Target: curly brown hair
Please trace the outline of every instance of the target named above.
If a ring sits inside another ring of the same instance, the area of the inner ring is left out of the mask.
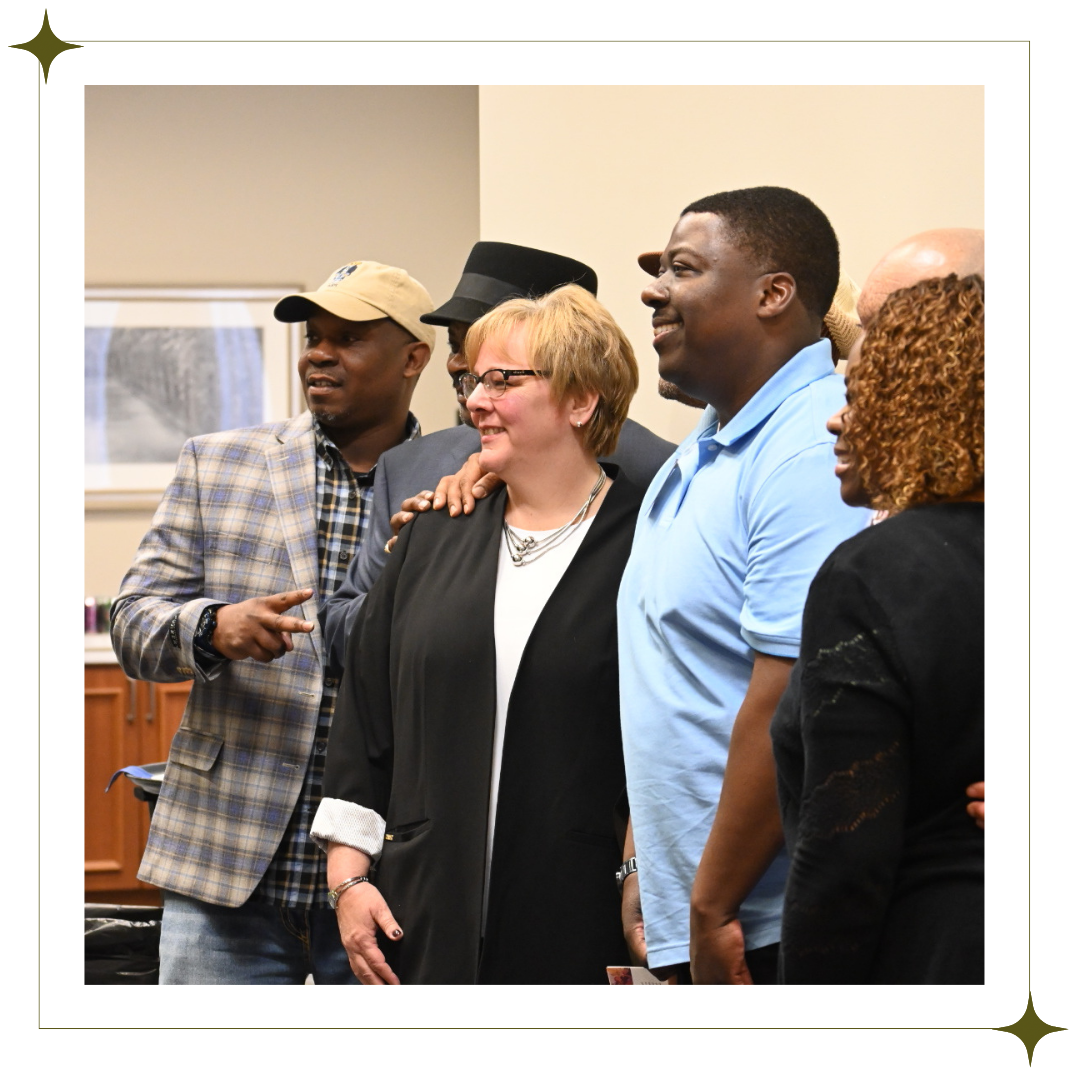
[[[927,280],[890,294],[866,329],[859,362],[848,377],[849,406],[842,435],[856,455],[858,474],[873,508],[895,512],[917,505],[948,500],[981,490],[984,479],[984,282],[978,274],[961,279],[955,275]]]

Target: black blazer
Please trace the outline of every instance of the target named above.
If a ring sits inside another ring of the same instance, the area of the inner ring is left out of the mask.
[[[603,983],[606,965],[627,963],[614,873],[621,859],[621,833],[614,811],[625,785],[619,717],[616,599],[642,492],[618,476],[562,579],[539,617],[522,656],[507,715],[486,927],[481,922],[495,701],[494,593],[506,493],[481,501],[470,519],[451,519],[445,513],[421,515],[403,531],[384,572],[369,596],[352,634],[328,752],[323,794],[374,809],[388,821],[376,881],[405,934],[400,942],[379,941],[389,963],[403,983]]]

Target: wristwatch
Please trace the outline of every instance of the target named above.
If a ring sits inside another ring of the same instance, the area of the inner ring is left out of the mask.
[[[638,871],[636,855],[629,859],[620,865],[616,873],[615,877],[617,889],[621,894],[626,877]]]
[[[336,910],[337,905],[339,898],[343,892],[355,885],[371,881],[367,876],[356,876],[347,879],[338,884],[335,888],[328,890],[328,897],[329,905],[332,910]]]
[[[198,659],[207,664],[214,664],[228,659],[213,644],[213,637],[216,627],[218,609],[226,605],[219,603],[208,605],[201,614],[193,638],[193,651]]]

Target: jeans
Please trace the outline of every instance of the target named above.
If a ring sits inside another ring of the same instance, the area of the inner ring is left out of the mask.
[[[350,970],[347,955],[341,943],[335,913],[327,908],[290,908],[251,900],[238,908],[225,908],[171,892],[163,892],[164,904],[160,946],[159,984],[303,984],[310,972],[316,984],[360,984]]]

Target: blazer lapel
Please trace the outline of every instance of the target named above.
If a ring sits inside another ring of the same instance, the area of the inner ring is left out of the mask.
[[[297,589],[309,587],[314,590],[312,597],[298,609],[292,609],[292,615],[302,611],[304,619],[315,623],[315,628],[310,636],[317,649],[321,647],[321,635],[317,617],[318,607],[322,600],[319,594],[319,576],[315,495],[316,480],[312,421],[309,413],[305,412],[284,426],[279,436],[279,444],[267,452],[267,465],[285,544]]]

